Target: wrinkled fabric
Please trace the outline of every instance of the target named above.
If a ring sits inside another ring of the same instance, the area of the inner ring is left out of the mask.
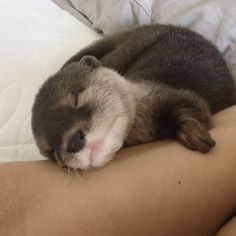
[[[223,54],[236,82],[236,0],[144,0],[76,0],[70,0],[74,7],[89,18],[94,28],[102,31],[108,35],[119,31],[131,29],[141,25],[153,23],[168,23],[178,25],[186,26],[199,33],[215,44]]]

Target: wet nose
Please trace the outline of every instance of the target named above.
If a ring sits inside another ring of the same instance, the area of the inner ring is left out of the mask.
[[[70,153],[74,153],[78,152],[84,147],[85,143],[85,137],[84,133],[80,130],[79,130],[71,136],[68,141],[67,148],[67,152]]]

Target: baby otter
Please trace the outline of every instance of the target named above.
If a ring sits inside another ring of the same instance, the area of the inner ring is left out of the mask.
[[[38,146],[41,153],[50,159],[73,169],[88,169],[102,166],[111,160],[115,152],[123,146],[134,145],[167,138],[175,138],[188,148],[206,153],[216,145],[208,131],[211,123],[211,115],[234,104],[234,87],[233,80],[222,57],[216,47],[201,36],[185,28],[168,25],[151,25],[141,27],[133,31],[120,33],[100,40],[76,54],[65,64],[61,70],[47,80],[40,89],[36,97],[32,113],[32,130]]]

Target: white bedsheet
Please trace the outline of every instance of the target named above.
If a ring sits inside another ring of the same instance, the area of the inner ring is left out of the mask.
[[[63,63],[67,59],[74,53],[91,42],[99,38],[97,34],[66,12],[62,10],[50,0],[26,0],[22,1],[4,0],[0,0],[0,101],[0,162],[8,161],[37,160],[43,159],[33,142],[31,130],[31,109],[35,94],[42,82],[51,74],[57,71]]]

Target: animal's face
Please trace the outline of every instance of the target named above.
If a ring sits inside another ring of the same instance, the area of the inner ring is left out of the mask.
[[[34,136],[41,153],[50,159],[54,160],[63,165],[76,169],[87,169],[93,167],[101,166],[108,162],[116,151],[122,146],[128,120],[124,96],[125,96],[119,84],[124,79],[115,72],[107,68],[101,66],[99,62],[92,56],[83,57],[80,62],[70,64],[46,81],[37,94],[33,108],[32,117],[32,128]]]

